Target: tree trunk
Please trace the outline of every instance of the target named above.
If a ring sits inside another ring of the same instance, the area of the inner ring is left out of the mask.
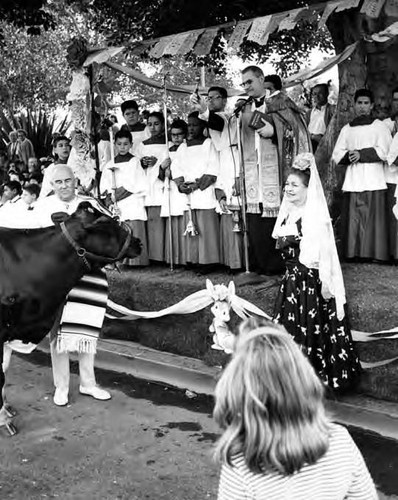
[[[383,43],[365,42],[365,38],[384,29],[397,20],[381,15],[377,20],[373,20],[359,13],[359,10],[350,9],[330,16],[327,24],[334,43],[337,54],[343,51],[345,47],[356,41],[360,41],[354,53],[345,61],[339,65],[339,96],[336,114],[330,123],[325,135],[319,145],[315,155],[333,218],[338,216],[344,172],[331,163],[331,157],[336,140],[342,127],[353,118],[353,99],[356,89],[367,87],[375,93],[375,117],[384,118],[389,114],[391,99],[391,90],[398,86],[398,39]]]

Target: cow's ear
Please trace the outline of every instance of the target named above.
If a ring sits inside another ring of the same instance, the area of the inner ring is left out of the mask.
[[[80,203],[79,202],[78,209],[83,210],[92,214],[96,213],[96,211],[93,207],[91,203],[87,201],[84,201]]]
[[[59,225],[60,223],[64,222],[70,218],[70,216],[68,213],[64,212],[56,212],[52,214],[51,218],[53,222],[55,225]]]

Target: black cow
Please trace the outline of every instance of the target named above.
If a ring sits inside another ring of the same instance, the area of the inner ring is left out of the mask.
[[[37,344],[47,335],[54,323],[59,309],[69,292],[90,268],[100,268],[125,256],[133,258],[141,252],[141,242],[132,236],[129,227],[119,223],[104,211],[97,210],[89,201],[83,201],[79,205],[75,213],[70,216],[66,214],[57,214],[57,225],[41,229],[12,229],[0,228],[0,425],[6,423],[6,419],[1,422],[1,416],[5,414],[1,392],[5,379],[2,367],[4,341],[16,339]]]

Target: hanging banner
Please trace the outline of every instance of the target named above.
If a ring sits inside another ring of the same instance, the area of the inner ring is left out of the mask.
[[[339,12],[353,8],[355,8],[359,6],[360,0],[342,0],[338,5],[335,11],[336,13]]]
[[[247,40],[257,43],[260,45],[264,45],[267,43],[269,35],[269,28],[273,15],[267,16],[256,18],[253,22],[247,37]]]
[[[103,48],[91,51],[82,66],[88,66],[95,62],[95,63],[100,64],[107,62],[111,58],[123,51],[126,48],[122,47],[110,47],[106,48]]]
[[[296,23],[298,23],[302,21],[309,21],[311,22],[317,20],[319,15],[319,9],[318,9],[314,7],[310,6],[301,10],[301,11],[296,17]]]
[[[150,50],[149,55],[150,57],[158,59],[159,58],[163,56],[164,50],[170,41],[171,41],[171,37],[167,37],[159,40],[159,42]]]
[[[251,21],[240,21],[242,22],[238,22],[234,30],[229,39],[228,43],[228,47],[231,49],[238,49],[242,42],[247,32],[247,31],[251,25]]]
[[[176,55],[181,48],[184,44],[189,36],[189,33],[183,33],[185,34],[177,35],[171,39],[171,40],[167,45],[164,50],[164,55]]]
[[[386,15],[390,17],[397,17],[398,19],[398,1],[396,0],[386,0],[386,2],[384,8]]]
[[[199,39],[196,44],[193,51],[195,55],[202,56],[207,55],[211,50],[215,39],[218,33],[218,28],[212,28],[204,31],[204,32]]]
[[[128,50],[131,55],[135,55],[140,56],[152,45],[152,43],[146,42],[135,42],[130,45],[129,44]]]
[[[191,51],[194,46],[196,43],[199,37],[203,32],[205,30],[194,30],[196,31],[189,32],[187,37],[184,41],[180,48],[177,52],[176,55],[182,55],[186,54]]]
[[[296,19],[297,19],[298,15],[305,9],[303,8],[298,8],[289,12],[287,16],[282,21],[279,26],[279,31],[286,30],[290,30],[294,29],[297,23]]]
[[[328,19],[331,14],[335,11],[339,4],[331,2],[326,5],[320,20],[318,24],[318,26],[320,29],[324,28]]]
[[[360,11],[362,13],[372,18],[378,18],[380,14],[382,8],[386,0],[364,0],[364,2]]]

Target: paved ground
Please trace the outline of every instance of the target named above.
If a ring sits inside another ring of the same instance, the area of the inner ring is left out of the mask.
[[[0,434],[0,499],[7,500],[58,498],[67,500],[122,499],[136,500],[147,499],[184,500],[215,499],[218,468],[211,460],[211,450],[217,431],[211,417],[212,400],[208,397],[188,398],[183,392],[111,372],[101,371],[98,376],[101,384],[111,389],[114,396],[110,402],[99,402],[77,394],[77,377],[73,376],[71,406],[60,408],[53,406],[51,376],[47,355],[36,353],[25,358],[14,357],[9,378],[13,382],[8,391],[10,401],[19,412],[15,420],[20,433],[12,438]],[[380,498],[398,498],[398,443],[358,429],[350,428],[363,452],[381,493]]]

